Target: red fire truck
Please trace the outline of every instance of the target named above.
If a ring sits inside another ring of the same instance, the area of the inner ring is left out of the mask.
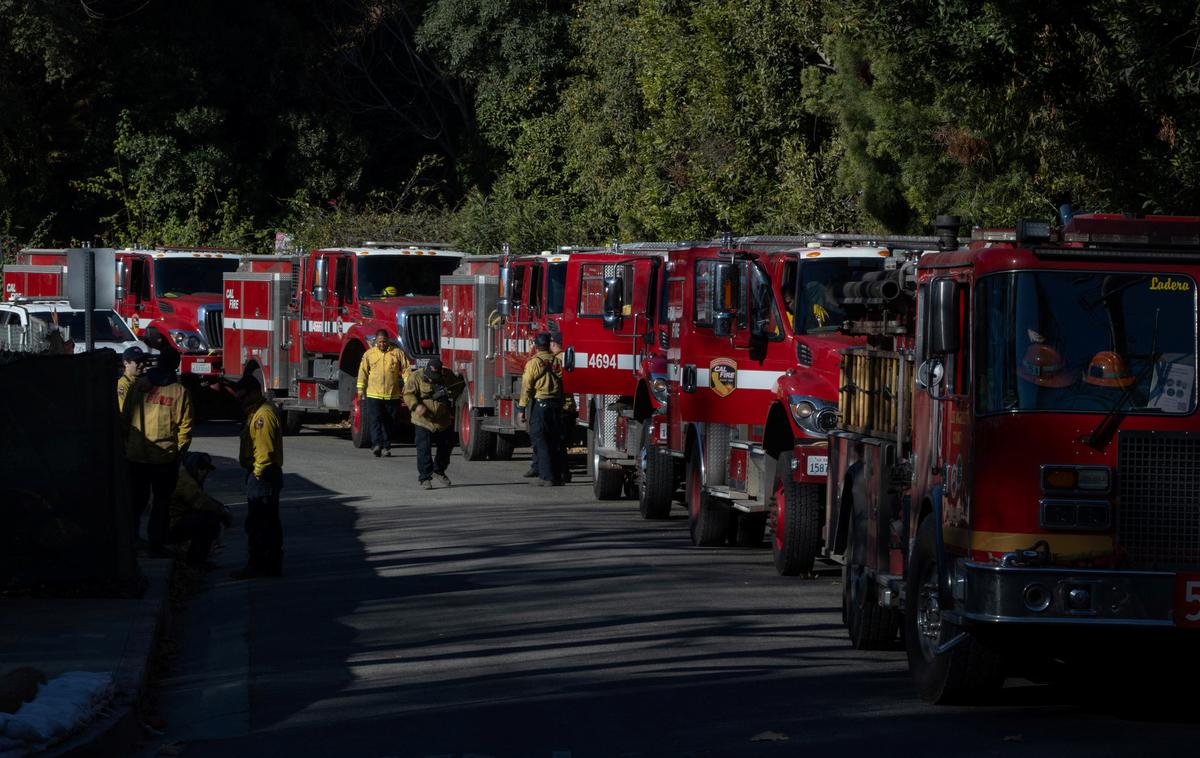
[[[520,378],[536,332],[561,330],[564,341],[564,389],[580,403],[580,426],[588,426],[593,403],[587,401],[599,393],[632,394],[636,382],[634,357],[641,354],[654,306],[652,280],[661,264],[661,256],[637,254],[629,250],[606,248],[562,248],[555,253],[523,256],[483,256],[468,258],[454,275],[442,278],[442,351],[445,364],[466,377],[467,391],[458,409],[458,429],[464,456],[473,461],[487,456],[505,460],[525,437],[524,429],[515,422],[515,408],[520,392]],[[626,284],[632,294],[620,314],[606,316],[607,293]]]
[[[843,287],[847,334],[865,337],[868,344],[844,350],[839,424],[829,438],[828,554],[844,563],[843,608],[851,640],[861,648],[892,644],[903,622],[910,669],[921,697],[932,702],[964,701],[1003,683],[1006,661],[1036,652],[1069,657],[1092,630],[1194,628],[1200,625],[1200,502],[1195,484],[1200,448],[1196,417],[1197,281],[1200,277],[1200,218],[1088,215],[1075,216],[1059,232],[1042,222],[1020,222],[1014,230],[976,230],[967,246],[953,242],[958,219],[940,218],[947,244],[857,289]],[[1057,637],[1072,647],[1050,650]]]
[[[220,291],[222,274],[236,269],[240,256],[237,251],[211,248],[163,248],[151,250],[129,249],[116,251],[116,311],[126,319],[137,336],[157,350],[172,349],[180,354],[180,374],[193,389],[200,384],[213,385],[221,375],[222,320]],[[61,295],[67,262],[66,250],[30,249],[19,252],[17,264],[4,267],[5,298]]]
[[[652,425],[643,459],[645,471],[670,472],[674,481],[683,480],[692,541],[698,545],[759,545],[769,525],[774,563],[780,574],[792,575],[810,571],[819,549],[823,499],[822,484],[793,480],[793,451],[797,441],[822,442],[837,419],[837,351],[856,340],[836,333],[843,315],[833,294],[842,283],[865,273],[881,271],[899,247],[929,247],[933,239],[910,237],[882,239],[844,235],[821,235],[811,238],[746,238],[729,243],[672,252],[668,264],[666,349],[669,393],[668,412]],[[803,460],[805,474],[824,474],[825,459],[813,452]],[[666,516],[670,505],[651,514]]]
[[[224,275],[226,373],[230,378],[246,375],[256,376],[286,415],[285,427],[291,433],[298,431],[306,415],[350,414],[353,445],[362,449],[371,445],[355,388],[360,360],[379,329],[385,329],[411,362],[419,366],[438,353],[438,283],[441,276],[454,270],[465,255],[431,244],[367,243],[358,247],[324,249],[293,256],[248,256],[238,271]]]

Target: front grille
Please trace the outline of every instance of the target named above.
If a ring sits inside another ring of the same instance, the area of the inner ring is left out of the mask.
[[[205,309],[202,323],[203,335],[207,344],[211,348],[221,348],[223,344],[223,310],[218,308]]]
[[[432,357],[439,354],[440,342],[439,313],[435,312],[410,312],[406,314],[405,323],[405,345],[411,354],[418,357]]]
[[[1117,519],[1117,539],[1128,564],[1136,568],[1167,570],[1200,568],[1200,436],[1187,433],[1124,431],[1119,436],[1117,481],[1120,501]]]

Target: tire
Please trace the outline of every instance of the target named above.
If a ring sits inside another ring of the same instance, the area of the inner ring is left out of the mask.
[[[867,588],[868,579],[859,566],[847,565],[843,567],[842,615],[852,646],[859,650],[880,650],[894,648],[900,625],[900,614],[896,610],[880,607]]]
[[[906,569],[904,634],[910,671],[921,699],[932,704],[950,704],[976,701],[1000,688],[1005,680],[1001,656],[981,641],[976,635],[942,620],[938,584],[936,530],[935,518],[929,517],[922,522]],[[967,638],[947,652],[937,655],[934,651],[937,646],[956,638],[961,633],[967,633]]]
[[[725,543],[730,515],[728,506],[716,502],[704,492],[701,469],[699,448],[694,446],[687,465],[687,478],[686,487],[689,516],[689,530],[693,544],[697,546],[717,546]]]
[[[604,468],[596,446],[596,435],[595,430],[589,428],[588,439],[589,467],[593,476],[593,490],[595,498],[599,500],[615,500],[621,498],[624,485],[624,472],[618,469]]]
[[[811,573],[820,543],[820,533],[822,496],[821,485],[796,483],[791,476],[792,452],[785,452],[780,454],[776,468],[776,479],[769,517],[770,523],[772,556],[777,573],[784,576],[794,576]]]
[[[493,447],[491,451],[491,456],[493,460],[511,460],[513,456],[515,448],[515,436],[497,434],[493,433],[491,436],[493,440]]]
[[[669,451],[657,445],[650,445],[648,441],[650,428],[648,424],[643,426],[642,438],[638,458],[638,468],[639,512],[644,519],[667,519],[670,515],[674,490],[674,464]]]
[[[357,449],[365,449],[371,446],[370,434],[367,425],[368,420],[366,408],[362,405],[359,397],[355,394],[351,414],[351,437],[353,446]]]
[[[480,430],[479,421],[482,416],[477,409],[461,405],[458,409],[457,419],[459,442],[463,457],[469,461],[477,461],[484,460],[494,447],[493,433]]]
[[[283,434],[291,436],[299,434],[301,430],[305,416],[304,411],[294,410],[286,410],[284,413]]]
[[[735,523],[732,532],[732,544],[738,547],[753,548],[761,546],[765,535],[768,514],[764,512],[760,513],[748,513],[736,512],[731,516]]]

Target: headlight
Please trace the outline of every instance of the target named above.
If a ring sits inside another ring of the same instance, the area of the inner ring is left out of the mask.
[[[660,403],[667,403],[669,395],[669,385],[667,379],[660,377],[656,377],[651,380],[650,385],[651,393],[656,401]]]
[[[789,407],[793,418],[798,426],[807,433],[815,437],[824,437],[837,426],[837,413],[836,406],[817,399],[804,396],[790,396],[789,401]]]
[[[170,330],[170,334],[173,342],[181,351],[190,352],[201,352],[207,349],[202,337],[197,333],[184,330]]]

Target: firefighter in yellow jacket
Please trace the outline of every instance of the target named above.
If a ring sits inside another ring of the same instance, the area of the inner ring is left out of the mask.
[[[424,489],[432,489],[432,479],[447,487],[452,483],[445,472],[455,443],[454,425],[454,404],[465,386],[463,380],[444,366],[439,357],[433,357],[423,369],[412,371],[405,384],[404,400],[411,413],[417,458],[419,485]],[[431,452],[436,445],[436,458]]]
[[[409,373],[409,364],[402,351],[393,345],[386,330],[380,329],[376,334],[373,346],[364,354],[360,364],[357,380],[357,391],[370,421],[370,430],[374,456],[379,457],[384,453],[390,457],[390,434],[396,427],[399,402],[402,396],[402,389]]]
[[[150,356],[138,346],[132,346],[125,349],[122,355],[123,367],[123,372],[117,381],[118,408],[122,411],[128,393],[139,377],[144,374],[147,360]]]
[[[522,394],[518,409],[518,424],[524,425],[527,408],[529,412],[529,433],[534,447],[539,477],[531,482],[536,486],[560,486],[564,482],[566,467],[564,451],[560,445],[563,403],[562,365],[550,350],[551,334],[544,332],[537,335],[534,342],[537,351],[526,363],[522,379]]]
[[[245,567],[233,573],[233,578],[242,579],[266,576],[280,576],[282,572],[282,529],[279,510],[283,458],[282,427],[278,411],[273,404],[265,398],[258,380],[250,376],[245,376],[236,384],[236,396],[247,414],[241,435],[239,462],[246,469],[247,503],[248,511],[245,524],[248,541],[248,561]]]
[[[129,386],[122,407],[122,416],[126,457],[129,463],[129,480],[135,538],[146,502],[152,500],[147,536],[151,557],[166,557],[164,544],[167,538],[170,499],[176,487],[180,459],[190,445],[193,421],[190,395],[178,380],[174,370],[178,364],[178,354],[171,350],[164,350],[160,356],[158,365]]]

